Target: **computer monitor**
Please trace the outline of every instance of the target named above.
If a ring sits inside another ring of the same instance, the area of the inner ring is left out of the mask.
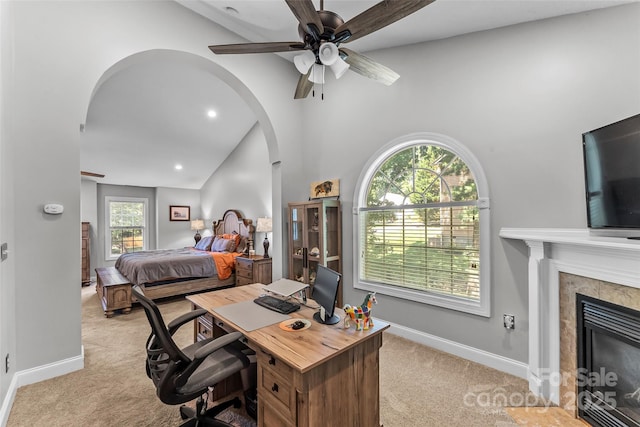
[[[320,323],[331,325],[338,323],[341,317],[334,313],[335,305],[337,301],[340,280],[342,275],[322,265],[318,265],[316,273],[316,278],[313,287],[311,298],[317,302],[320,306],[320,310],[314,314],[313,319]]]

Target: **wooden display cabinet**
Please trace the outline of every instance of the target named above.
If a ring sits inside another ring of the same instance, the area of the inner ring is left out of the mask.
[[[82,242],[81,263],[81,282],[82,286],[89,285],[91,280],[90,275],[90,222],[81,222],[81,229]]]
[[[289,278],[313,286],[318,265],[322,265],[342,274],[341,231],[341,210],[339,201],[327,199],[289,204],[289,246]],[[342,308],[342,280],[338,295],[338,306]]]

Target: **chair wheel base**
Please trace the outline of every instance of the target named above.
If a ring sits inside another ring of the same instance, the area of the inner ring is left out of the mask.
[[[180,414],[182,420],[186,420],[190,418],[194,418],[196,414],[194,409],[184,405],[179,408]]]

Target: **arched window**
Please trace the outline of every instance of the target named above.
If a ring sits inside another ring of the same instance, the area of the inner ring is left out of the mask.
[[[490,316],[489,231],[489,199],[485,176],[477,160],[462,144],[447,136],[429,133],[420,133],[402,137],[393,141],[373,156],[361,174],[356,190],[354,227],[358,235],[354,259],[356,263],[354,284],[357,288],[486,316]]]

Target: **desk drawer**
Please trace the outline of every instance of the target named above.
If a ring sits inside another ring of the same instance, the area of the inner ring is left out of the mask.
[[[271,409],[276,413],[280,413],[285,419],[296,420],[296,391],[293,382],[293,371],[289,366],[277,359],[258,350],[258,388],[259,402],[263,397],[265,401],[274,402]]]
[[[205,315],[197,318],[196,325],[197,341],[200,341],[214,337],[213,336],[213,328],[212,319],[210,315]]]
[[[258,404],[259,405],[258,412],[258,418],[260,421],[260,426],[265,427],[295,427],[296,423],[294,419],[287,419],[288,414],[278,411],[279,405],[267,396],[268,397],[260,397]]]

